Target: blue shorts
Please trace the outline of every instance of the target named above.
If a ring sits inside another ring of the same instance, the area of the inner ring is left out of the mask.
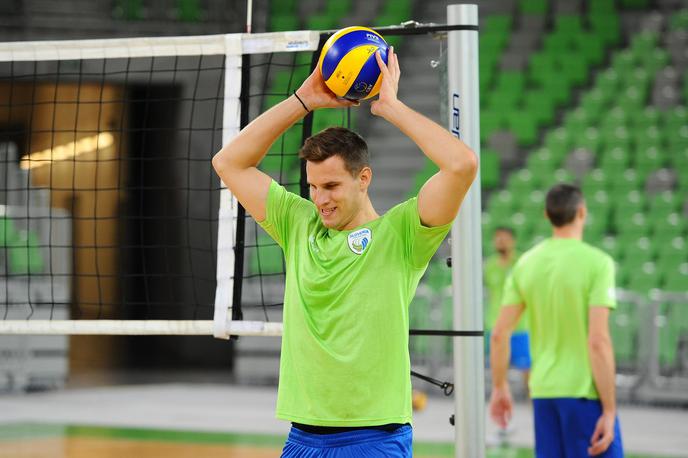
[[[412,458],[412,429],[410,425],[405,425],[392,432],[372,429],[364,429],[332,434],[312,434],[292,427],[282,453],[281,458],[383,458],[387,457],[396,458]]]
[[[601,401],[579,398],[543,398],[533,399],[535,435],[535,450],[537,458],[571,458],[588,457],[587,449],[590,445],[590,440],[602,411]],[[605,452],[597,456],[602,458],[624,458],[619,422],[617,417],[615,425],[615,436],[613,441]]]
[[[517,331],[512,334],[510,341],[511,352],[510,359],[510,366],[520,370],[529,370],[531,367],[531,361],[529,341],[529,336],[528,332],[522,331]],[[486,360],[489,368],[490,336],[489,331],[486,335],[486,351],[488,356]]]

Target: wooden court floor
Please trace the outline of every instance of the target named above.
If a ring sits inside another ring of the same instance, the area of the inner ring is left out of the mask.
[[[0,457],[7,458],[116,458],[125,457],[148,458],[158,457],[171,458],[258,458],[279,457],[285,437],[259,434],[243,434],[179,431],[133,428],[115,428],[25,423],[21,424],[0,424]],[[441,458],[453,456],[453,444],[415,442],[414,447],[414,458]],[[521,448],[496,448],[487,450],[487,458],[533,458],[532,450]],[[656,458],[643,455],[627,454],[627,458]]]

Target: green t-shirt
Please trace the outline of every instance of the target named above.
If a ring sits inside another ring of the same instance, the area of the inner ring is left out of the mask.
[[[497,319],[502,302],[501,301],[505,282],[510,271],[518,258],[519,254],[514,253],[511,262],[506,265],[502,264],[498,254],[488,257],[484,264],[484,281],[487,292],[487,309],[485,315],[485,323],[487,331],[493,329]],[[517,329],[519,331],[525,331],[524,319],[520,319]]]
[[[537,245],[520,257],[507,280],[502,300],[503,306],[509,305],[524,304],[529,325],[532,366],[529,386],[532,398],[551,398],[568,397],[597,399],[598,395],[592,375],[588,351],[588,333],[589,307],[594,306],[616,307],[615,289],[615,268],[612,258],[600,250],[576,239],[550,238]]]
[[[410,362],[408,350],[409,328],[408,307],[429,261],[452,225],[430,228],[421,225],[416,198],[401,203],[379,218],[353,230],[339,231],[323,227],[314,203],[289,192],[273,181],[268,194],[265,220],[260,224],[282,248],[285,254],[286,270],[280,374],[276,412],[277,418],[310,425],[329,426],[365,426],[411,422],[411,402]]]

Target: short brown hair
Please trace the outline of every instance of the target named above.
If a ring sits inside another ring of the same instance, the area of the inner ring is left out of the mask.
[[[583,195],[579,187],[571,184],[566,184],[562,183],[554,186],[549,190],[546,196],[546,213],[552,225],[556,227],[560,227],[571,223],[574,219],[579,207],[583,202]]]
[[[330,127],[310,137],[309,137],[299,151],[299,157],[307,161],[316,162],[321,162],[333,156],[338,155],[343,159],[346,169],[354,176],[360,172],[364,167],[369,166],[370,160],[366,142],[361,136],[349,129],[342,127]]]

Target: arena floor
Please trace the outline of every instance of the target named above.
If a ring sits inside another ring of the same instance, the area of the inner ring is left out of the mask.
[[[0,395],[0,457],[62,457],[66,458],[131,456],[142,457],[163,456],[167,458],[194,457],[257,458],[278,456],[288,428],[287,424],[272,418],[276,392],[273,388],[188,384],[145,385],[70,389],[52,392]],[[688,438],[685,428],[688,423],[688,410],[629,406],[621,406],[620,411],[625,446],[629,457],[639,458],[662,457],[688,457]],[[453,431],[447,420],[454,408],[450,399],[430,397],[426,409],[414,415],[415,457],[452,457]],[[532,457],[532,429],[530,407],[518,404],[508,448],[489,447],[488,457]],[[487,444],[494,444],[496,430],[488,421],[486,436]]]

